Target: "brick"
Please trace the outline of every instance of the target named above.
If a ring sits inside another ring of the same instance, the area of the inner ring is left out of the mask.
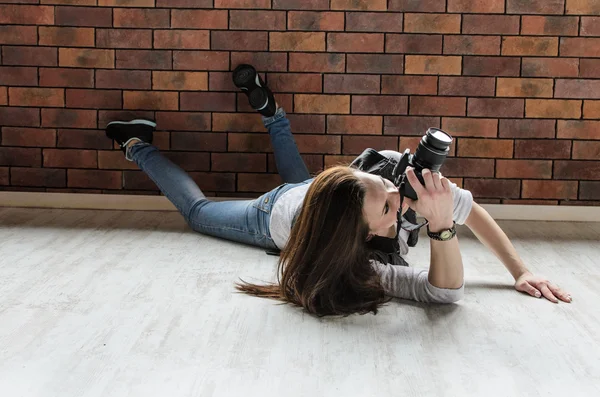
[[[526,117],[531,118],[581,118],[581,113],[582,101],[578,100],[549,100],[526,99]]]
[[[520,16],[495,15],[463,15],[462,20],[462,34],[484,34],[507,35],[518,35],[520,27]]]
[[[217,8],[271,8],[271,0],[214,0],[214,7]]]
[[[8,105],[8,91],[7,87],[0,87],[0,105]]]
[[[391,55],[369,54],[347,54],[347,73],[362,73],[385,74],[402,74],[403,70],[403,61],[404,59],[402,55]]]
[[[120,69],[150,69],[154,70],[171,69],[172,65],[172,59],[174,56],[171,51],[163,50],[116,50],[116,67]]]
[[[349,32],[402,32],[403,22],[403,14],[399,13],[362,12],[348,12],[346,15],[346,25],[345,30]],[[336,30],[343,30],[343,18],[342,20],[342,29],[333,29]]]
[[[30,108],[8,107],[0,107],[0,126],[37,127],[40,125],[40,114],[39,109]]]
[[[552,198],[561,199],[577,199],[578,186],[577,182],[557,181],[523,180],[522,197],[525,198],[531,198],[548,199]]]
[[[171,27],[174,28],[210,29],[228,29],[228,16],[227,11],[221,10],[171,10]]]
[[[0,5],[0,24],[36,25],[54,25],[54,8],[49,6],[25,5]]]
[[[304,73],[300,74],[290,73],[270,73],[268,76],[267,82],[270,88],[275,92],[322,92],[322,76],[319,74],[308,74]]]
[[[307,167],[308,170],[311,175],[315,175],[319,173],[324,170],[324,155],[318,154],[303,154],[302,158]],[[273,154],[267,154],[268,168],[268,172],[278,173],[277,169],[274,156]]]
[[[346,56],[343,54],[336,54],[332,53],[322,54],[296,53],[289,53],[289,72],[320,72],[324,73],[329,72],[344,72],[345,68],[345,62]]]
[[[17,46],[2,46],[2,61],[3,65],[36,66],[58,66],[58,52],[56,48],[33,47]]]
[[[127,189],[128,193],[132,190],[142,191],[147,190],[155,191],[159,191],[159,189],[154,182],[150,179],[148,175],[141,171],[124,171],[122,176],[124,189]],[[118,172],[116,171],[104,171],[107,172]],[[193,176],[189,173],[190,177]]]
[[[444,34],[460,33],[461,17],[460,15],[443,14],[423,14],[414,13],[410,14],[405,14],[404,21],[404,32],[411,33],[446,33]]]
[[[42,127],[54,127],[77,128],[97,128],[97,110],[85,110],[63,109],[42,109],[41,115],[42,117]]]
[[[469,98],[468,103],[468,116],[473,117],[523,117],[524,109],[524,99],[510,99],[488,98]]]
[[[269,37],[267,32],[239,31],[211,31],[211,49],[218,50],[226,50],[265,51],[269,49]]]
[[[59,46],[90,47],[94,47],[94,28],[81,28],[59,27],[45,27],[41,26],[39,29],[40,45]]]
[[[128,7],[155,7],[155,0],[98,0],[98,6],[107,6]]]
[[[352,98],[352,114],[359,114],[404,115],[408,113],[408,97],[396,95],[392,96],[381,96],[377,95],[369,96],[362,96],[354,95]]]
[[[587,78],[596,78],[600,77],[600,60],[594,59],[580,59],[580,65],[579,76]],[[577,73],[573,76],[577,77]],[[567,77],[572,77],[572,76],[564,76]],[[556,77],[562,77],[561,75]]]
[[[329,10],[329,0],[273,0],[273,9],[279,9],[302,10]]]
[[[236,132],[261,132],[265,130],[258,114],[251,116],[245,114],[227,113],[213,113],[213,122],[212,129],[213,131]]]
[[[515,205],[558,205],[558,200],[527,200],[519,199],[515,200],[505,199],[506,200],[502,200],[502,204]]]
[[[417,74],[440,75],[461,75],[461,57],[457,56],[433,56],[411,55],[405,55],[405,74]]]
[[[596,15],[600,15],[600,5],[594,0],[567,0],[566,9],[566,14],[581,14]]]
[[[448,12],[467,13],[504,13],[504,0],[448,0]]]
[[[544,97],[551,98],[553,94],[553,79],[507,78],[498,78],[497,83],[496,96],[501,97]]]
[[[507,4],[506,9],[507,13],[516,14],[563,14],[565,0],[507,0]]]
[[[43,166],[50,168],[97,168],[97,151],[93,150],[60,149],[59,149],[43,149]]]
[[[463,59],[463,75],[482,76],[520,76],[520,58],[514,57],[489,57],[465,56]]]
[[[515,140],[515,158],[528,158],[551,159],[569,159],[571,155],[571,141],[559,140],[545,140],[534,139],[530,140]]]
[[[519,179],[523,178],[550,179],[552,176],[552,161],[548,160],[500,160],[496,160],[496,178],[506,178]]]
[[[2,127],[2,145],[7,146],[43,147],[52,147],[56,146],[56,129],[26,128],[22,128]]]
[[[211,51],[174,51],[173,56],[173,69],[178,70],[191,70],[195,71],[208,70],[229,70],[229,52]]]
[[[438,78],[434,76],[382,76],[382,94],[389,94],[418,95],[437,95]]]
[[[440,172],[446,177],[494,177],[494,159],[478,159],[456,158],[447,158],[441,167]]]
[[[169,10],[155,9],[137,9],[115,8],[113,11],[114,21],[113,26],[116,27],[144,28],[170,28],[170,23]],[[180,26],[172,26],[176,28]],[[175,10],[174,13],[179,11]]]
[[[71,87],[90,88],[94,86],[94,71],[92,70],[79,69],[47,68],[40,68],[40,86],[53,87]]]
[[[181,49],[210,49],[210,36],[208,31],[178,30],[154,30],[154,48]]]
[[[187,91],[206,91],[208,88],[208,73],[204,72],[181,72],[159,71],[152,72],[153,88],[155,90]]]
[[[596,80],[572,79],[557,79],[556,81],[554,98],[560,98],[595,99],[600,98],[600,94],[598,91],[600,88],[600,81]]]
[[[239,174],[237,184],[237,190],[241,192],[259,192],[261,193],[266,192],[275,188],[283,182],[280,176],[276,174],[254,174],[246,173],[244,174]]]
[[[223,133],[209,133],[187,132],[171,132],[171,150],[192,150],[199,151],[222,152],[227,150],[227,134]]]
[[[461,138],[458,144],[458,156],[463,157],[476,157],[499,158],[513,158],[513,141],[508,139],[504,140],[500,139],[481,139]]]
[[[110,151],[98,151],[98,168],[100,169],[127,170],[125,169],[135,170],[139,169],[136,163],[128,161],[120,150],[112,150]],[[168,152],[164,154],[168,156]]]
[[[324,84],[323,91],[326,93],[342,93],[369,94],[367,93],[375,94],[380,92],[380,76],[372,75],[351,75],[329,74],[324,76]]]
[[[588,119],[600,119],[600,101],[595,101],[585,100],[584,102],[583,113],[583,118]]]
[[[211,155],[209,153],[187,152],[166,152],[164,155],[177,165],[181,167],[184,171],[208,171],[210,168],[210,159]]]
[[[362,10],[366,11],[370,10],[377,11],[383,11],[387,10],[387,0],[331,0],[331,10]]]
[[[580,184],[579,198],[586,200],[600,200],[600,182],[581,181]]]
[[[232,81],[232,76],[231,72],[209,72],[209,91],[225,91],[240,92],[239,88],[234,85]]]
[[[325,33],[321,32],[271,32],[269,35],[269,47],[270,51],[325,51]]]
[[[57,147],[91,149],[108,149],[112,148],[112,141],[106,137],[104,130],[91,130],[69,129],[59,129],[57,132]]]
[[[600,21],[600,17],[581,17],[581,29],[580,36],[600,36],[600,26],[599,28]]]
[[[68,89],[66,93],[66,103],[67,107],[80,108],[103,109],[119,109],[122,108],[121,91],[111,90],[97,90],[75,89]]]
[[[227,136],[228,142],[227,146],[229,151],[240,152],[273,152],[270,141],[266,133],[243,134],[241,133],[229,133]]]
[[[600,57],[600,38],[560,38],[560,56],[563,57]]]
[[[458,97],[412,97],[410,101],[410,115],[431,115],[464,116],[466,108],[466,99]]]
[[[516,180],[483,179],[469,179],[464,179],[464,189],[469,190],[475,198],[519,198],[520,192],[520,181]]]
[[[573,159],[579,159],[596,160],[600,158],[600,141],[573,141]]]
[[[343,136],[343,154],[351,154],[358,155],[368,148],[372,148],[379,151],[382,150],[396,150],[398,147],[398,137],[370,136]]]
[[[389,10],[397,11],[414,12],[446,12],[446,0],[390,0],[388,7]]]
[[[37,86],[37,68],[31,67],[12,67],[0,66],[0,85],[32,86]],[[41,69],[42,72],[45,69]]]
[[[180,93],[180,110],[201,111],[207,112],[230,111],[236,111],[236,97],[234,93],[197,92]]]
[[[483,119],[461,118],[452,118],[444,117],[442,120],[442,129],[453,136],[462,137],[497,137],[498,131],[498,119]]]
[[[579,18],[575,17],[555,16],[523,16],[522,23],[521,34],[525,35],[568,36],[577,36],[579,28]]]
[[[288,114],[288,118],[290,121],[294,134],[303,133],[317,134],[321,134],[325,133],[325,115],[306,115]]]
[[[55,24],[61,26],[77,26],[100,27],[111,27],[113,22],[112,9],[104,9],[96,7],[80,7],[58,6],[55,9]]]
[[[386,39],[385,52],[392,53],[415,54],[442,54],[442,35],[403,34],[387,34]]]
[[[156,118],[157,124],[160,126],[161,130],[172,131],[210,131],[210,114],[206,113],[180,112],[156,112]]]
[[[288,19],[287,24],[289,30],[324,31],[337,31],[344,30],[344,13],[336,12],[296,11],[292,11],[288,13]],[[285,19],[284,21],[283,28],[285,28]],[[269,29],[272,30],[282,30],[280,29]]]
[[[350,109],[350,95],[321,95],[299,94],[294,97],[295,103],[295,107],[294,109],[296,113],[335,114],[348,114]]]
[[[41,149],[35,148],[12,148],[0,147],[0,165],[9,166],[40,167],[42,162]]]
[[[471,36],[463,35],[461,36],[447,36],[444,41],[444,48],[443,50],[444,54],[458,54],[481,55],[500,55],[500,36]]]
[[[34,168],[21,168],[13,167],[11,170],[11,181],[13,186],[29,186],[52,187],[66,187],[66,170],[62,169]]]
[[[96,29],[96,47],[103,48],[134,48],[138,49],[143,48],[152,48],[152,30],[134,29]]]
[[[332,52],[349,52],[347,53],[364,52],[368,53],[375,52],[384,52],[384,34],[368,33],[328,33],[327,38],[327,51]]]
[[[347,134],[370,135],[382,135],[382,129],[383,117],[379,116],[334,116],[327,116],[327,134]]]
[[[137,89],[151,89],[151,72],[149,71],[110,70],[96,70],[96,87],[101,88]]]
[[[286,30],[286,13],[283,11],[246,11],[248,10],[238,11],[232,10],[229,14],[229,29],[236,30]]]
[[[579,73],[579,59],[575,58],[524,58],[522,62],[522,76],[527,77],[577,77]]]
[[[267,158],[265,154],[245,153],[216,153],[211,155],[211,171],[230,172],[267,172]]]
[[[135,91],[125,91],[123,94],[123,109],[166,110],[178,110],[178,94],[174,92],[157,92]]]
[[[93,68],[105,68],[109,69],[114,68],[115,62],[115,55],[114,50],[92,49],[66,48],[59,48],[59,66],[64,67]]]
[[[287,60],[288,58],[286,53],[255,52],[231,52],[231,63],[232,69],[241,64],[251,64],[260,72],[270,71],[281,72],[287,70]]]
[[[502,42],[502,55],[533,56],[554,56],[558,55],[558,38],[534,37],[503,37]]]
[[[555,161],[554,178],[558,179],[593,180],[600,180],[600,161],[578,160],[580,161],[559,160]]]
[[[403,116],[386,116],[384,119],[384,135],[424,135],[428,128],[432,127],[439,128],[440,126],[440,117],[425,117]]]
[[[449,77],[443,76],[439,78],[439,94],[442,95],[465,96],[495,96],[495,79],[486,77]]]
[[[12,26],[0,26],[0,44],[21,45],[36,45],[38,36],[37,35],[37,28],[34,26]]]
[[[555,138],[556,120],[518,120],[501,119],[499,122],[499,137],[504,138]]]
[[[121,189],[122,185],[122,171],[90,170],[83,170],[69,169],[67,172],[68,187],[90,188],[113,189]]]
[[[65,103],[64,89],[43,88],[15,88],[11,87],[9,90],[10,104],[12,106],[22,106],[45,107],[63,107]]]
[[[105,128],[108,123],[114,121],[129,121],[135,119],[142,119],[153,120],[155,119],[155,115],[153,111],[129,110],[98,110],[98,126],[101,128]]]
[[[600,140],[600,121],[590,121],[568,120],[558,120],[557,131],[557,138],[578,139],[591,139]]]

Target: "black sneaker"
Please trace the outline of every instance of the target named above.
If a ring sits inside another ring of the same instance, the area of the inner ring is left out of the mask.
[[[277,105],[275,100],[273,94],[266,84],[259,75],[253,66],[245,64],[240,64],[233,72],[233,83],[244,92],[248,97],[251,107],[256,110],[265,117],[271,117],[277,112]]]
[[[126,154],[126,146],[132,139],[136,138],[144,142],[151,144],[153,140],[153,133],[157,124],[149,120],[138,119],[127,122],[119,121],[114,121],[109,123],[106,128],[106,136],[117,142],[123,152]]]

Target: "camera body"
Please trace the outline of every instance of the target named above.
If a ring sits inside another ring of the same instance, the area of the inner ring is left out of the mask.
[[[414,168],[415,174],[422,185],[425,185],[422,174],[423,169],[429,169],[433,172],[438,172],[445,160],[449,152],[449,148],[453,139],[449,134],[442,130],[437,128],[429,128],[421,140],[414,154],[410,154],[410,149],[406,149],[402,155],[400,160],[393,170],[393,182],[399,189],[401,197],[407,197],[417,201],[418,198],[416,192],[409,182],[406,173],[406,169],[409,165]]]

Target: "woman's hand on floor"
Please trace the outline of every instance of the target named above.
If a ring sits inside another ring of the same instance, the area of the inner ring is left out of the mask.
[[[515,289],[519,291],[527,293],[538,298],[544,297],[554,303],[558,303],[559,299],[565,302],[571,303],[572,300],[570,294],[560,288],[544,278],[536,276],[529,272],[526,272],[518,278],[515,283]]]

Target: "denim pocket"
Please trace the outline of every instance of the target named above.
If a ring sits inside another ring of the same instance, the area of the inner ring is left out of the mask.
[[[267,214],[271,214],[272,206],[278,193],[283,187],[288,184],[283,184],[278,187],[266,193],[258,198],[253,202],[252,206],[256,209]]]

